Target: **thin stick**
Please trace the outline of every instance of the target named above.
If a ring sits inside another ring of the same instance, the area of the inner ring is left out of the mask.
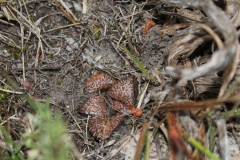
[[[25,71],[29,71],[40,70],[38,71],[43,70],[50,70],[48,71],[60,70],[61,68],[61,66],[57,67],[39,67],[25,68]],[[24,70],[21,68],[16,68],[18,69],[14,69],[11,71],[16,72],[21,72]]]
[[[81,128],[72,114],[68,109],[68,112],[71,116],[77,125],[81,132],[83,132]]]
[[[86,132],[86,140],[85,138],[86,142],[84,143],[88,144],[87,129],[88,128],[89,118],[91,116],[88,115],[87,119],[86,130],[85,128]],[[89,146],[87,144],[88,149],[89,151]]]
[[[63,26],[58,27],[51,29],[48,30],[44,32],[46,33],[52,31],[66,28],[74,26],[81,24],[82,23],[73,23],[75,24],[71,24]]]
[[[20,94],[25,94],[23,92],[13,91],[0,88],[0,91],[7,92],[7,93]]]
[[[83,12],[82,10],[83,14],[85,14],[87,13],[87,0],[83,0],[82,5],[83,3]]]

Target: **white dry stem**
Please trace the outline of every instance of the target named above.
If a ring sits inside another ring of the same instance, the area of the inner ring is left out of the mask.
[[[239,60],[240,48],[238,44],[238,51],[235,56],[235,57],[232,62],[231,64],[233,65],[229,65],[225,70],[223,76],[224,80],[223,78],[223,83],[220,89],[218,97],[221,98],[221,95],[222,97],[228,85],[235,73],[237,69]]]
[[[50,15],[47,15],[38,19],[34,24],[25,18],[26,17],[19,12],[19,11],[12,7],[9,8],[8,6],[8,10],[12,13],[12,15],[19,24],[24,26],[29,29],[30,32],[34,33],[37,37],[42,39],[42,40],[45,44],[47,47],[52,48],[45,40],[41,35],[40,32],[41,31],[39,27],[37,26],[40,24],[41,20],[49,16]],[[21,20],[21,21],[17,18],[16,17],[11,11],[10,8],[14,11],[20,16]],[[58,14],[57,12],[56,14]],[[54,15],[53,13],[52,15]]]
[[[149,82],[148,82],[144,84],[144,89],[141,95],[140,96],[137,107],[135,108],[140,108],[143,101],[145,95],[148,88]]]
[[[88,130],[89,120],[90,116],[88,115],[87,119],[86,130],[85,128],[86,132],[86,136],[85,143],[88,144],[88,135],[87,137],[88,133],[87,135]],[[88,149],[89,151],[89,146],[87,144]]]
[[[16,49],[21,49],[21,47],[16,45],[16,44],[13,40],[8,38],[7,36],[0,34],[0,40],[3,41],[3,42],[8,44],[12,46],[18,48]]]
[[[78,20],[74,14],[72,12],[67,6],[68,5],[64,4],[66,3],[61,0],[59,0],[60,4],[65,8],[67,12],[71,14],[71,15],[74,19],[75,21],[79,21]]]
[[[2,80],[0,80],[0,82],[9,88],[9,89],[14,90],[14,89]]]
[[[23,50],[24,48],[23,49],[24,45],[24,29],[22,25],[20,25],[21,33],[21,39],[22,47],[21,52],[22,56],[22,60],[23,74],[22,72],[23,76],[23,81],[26,81],[26,77],[25,66],[25,55]]]
[[[219,151],[221,155],[222,159],[227,160],[229,160],[230,156],[229,149],[229,145],[227,133],[226,122],[223,118],[221,118],[216,120],[215,121],[215,122],[217,126],[218,133],[219,143]]]
[[[44,58],[44,52],[42,44],[42,41],[44,41],[46,45],[47,45],[51,48],[46,42],[41,35],[40,32],[41,31],[39,27],[37,27],[42,19],[40,19],[34,24],[33,24],[27,19],[20,12],[14,8],[10,6],[10,7],[11,8],[7,7],[9,11],[12,15],[17,22],[18,20],[18,24],[19,23],[21,28],[23,28],[23,26],[26,26],[30,31],[31,32],[35,34],[38,38],[39,39],[38,44],[37,55],[35,59],[35,67],[39,66],[38,65],[38,61],[40,48],[41,50],[42,58]],[[25,21],[20,21],[12,12],[11,9],[17,13],[18,13],[18,15]],[[37,81],[36,78],[36,71],[34,71],[34,78],[35,82]],[[25,80],[25,72],[23,72],[23,76]],[[20,37],[24,37],[22,34],[23,34],[21,30],[21,35],[23,36]],[[24,62],[24,59],[23,60]],[[23,69],[24,71],[24,68]]]
[[[161,125],[159,127],[163,133],[165,137],[167,140],[168,141],[169,141],[168,132],[164,124],[165,123],[161,123]]]
[[[87,0],[83,0],[83,14],[86,14],[88,10],[87,4]]]
[[[20,94],[25,94],[23,92],[13,91],[0,88],[0,91],[7,92],[7,93]]]
[[[3,12],[5,17],[6,17],[8,21],[13,20],[13,18],[6,7],[4,6],[1,7],[1,8]]]
[[[76,26],[82,23],[73,23],[75,24],[71,24],[58,27],[51,29],[50,29],[46,31],[45,32],[45,33],[48,32],[57,30],[67,28],[74,26]]]
[[[24,7],[28,17],[28,18],[30,22],[30,16],[27,9],[26,5],[25,0],[22,0],[23,2]]]
[[[14,26],[14,24],[3,20],[1,19],[0,18],[0,22],[8,25]]]
[[[219,49],[223,49],[224,48],[224,44],[223,43],[217,34],[208,26],[204,24],[197,24],[197,26],[195,26],[193,30],[198,30],[196,29],[202,28],[207,32],[210,34],[217,44],[219,48]]]
[[[3,121],[0,125],[2,125],[6,123],[7,121],[12,119],[15,120],[19,120],[21,119],[17,118],[15,114],[9,117],[8,118],[7,120]]]
[[[35,67],[38,67],[38,62],[40,51],[40,47],[42,49],[42,43],[40,38],[39,38],[37,52],[35,59]],[[35,77],[37,77],[37,73],[35,69],[34,72],[34,78],[35,84],[37,82],[37,78]],[[42,51],[42,52],[43,52],[44,51]]]

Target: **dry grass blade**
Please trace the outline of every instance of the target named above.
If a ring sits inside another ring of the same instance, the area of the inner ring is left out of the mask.
[[[173,15],[169,15],[165,23],[163,24],[162,29],[165,29],[170,20],[171,20],[172,16]],[[160,42],[162,39],[163,33],[161,29],[159,34],[160,36]],[[175,10],[177,9],[173,8],[173,12],[175,12]]]
[[[164,110],[165,111],[176,111],[187,110],[204,109],[209,108],[213,108],[217,105],[221,103],[222,102],[218,102],[215,100],[211,100],[207,101],[197,102],[189,101],[173,103],[170,103],[164,104],[158,107],[155,107],[155,111],[159,112],[160,111]]]
[[[169,15],[178,16],[189,20],[195,22],[199,22],[200,24],[201,21],[194,19],[181,15],[177,13],[165,11],[159,11],[160,14],[164,14]],[[165,28],[164,30],[168,28],[169,27]],[[171,25],[170,28],[172,27]],[[178,27],[178,24],[177,25]],[[173,26],[174,26],[174,25],[173,24]],[[177,29],[177,28],[176,27],[176,29]]]
[[[4,3],[10,1],[8,0],[0,0],[0,3]]]
[[[44,59],[44,51],[42,42],[44,42],[49,48],[53,48],[50,46],[49,46],[47,42],[46,42],[41,34],[41,31],[39,27],[41,21],[45,18],[49,16],[50,15],[47,15],[38,19],[35,23],[34,23],[28,19],[20,12],[16,9],[10,6],[9,5],[8,9],[11,14],[14,18],[20,25],[21,29],[22,45],[23,48],[24,44],[23,39],[23,27],[25,27],[30,31],[29,36],[33,33],[37,36],[38,40],[37,53],[35,59],[35,67],[38,67],[39,58],[40,54],[42,55],[42,59]],[[37,80],[36,75],[36,71],[34,71],[35,83]],[[25,81],[25,76],[24,67],[23,69],[23,75]],[[14,15],[13,11],[17,13],[19,17],[18,17]],[[24,57],[25,56],[23,54],[22,57]],[[24,58],[23,59],[23,64],[24,62]],[[21,49],[22,51],[23,49],[21,47]]]
[[[223,83],[220,89],[219,93],[219,97],[223,96],[224,93],[229,83],[232,79],[235,73],[238,66],[240,50],[239,46],[238,49],[238,50],[236,54],[234,59],[233,60],[225,70],[223,76]]]
[[[13,91],[0,88],[0,91],[3,91],[8,93],[19,94],[25,94],[23,92]]]
[[[68,19],[69,20],[74,24],[78,22],[76,21],[78,21],[76,17],[72,12],[62,0],[54,0],[54,1],[62,12],[63,12]]]
[[[8,39],[10,38],[4,35],[0,34],[0,41],[8,45],[9,46],[11,46],[20,50],[21,50],[21,47],[16,44],[12,39]]]
[[[223,97],[216,99],[209,100],[197,102],[191,101],[186,101],[171,103],[167,103],[160,106],[155,107],[154,109],[158,112],[162,110],[171,111],[189,110],[200,109],[213,108],[222,103],[227,102],[235,102],[239,100],[240,94],[236,94],[236,95],[226,98]]]
[[[177,40],[172,44],[166,47],[165,53],[167,57],[167,65],[172,66],[176,66],[178,63],[179,58],[183,59],[184,58],[189,57],[197,47],[203,43],[211,40],[212,38],[209,36],[204,34],[201,30],[196,33],[192,33],[187,35],[182,38]],[[179,71],[175,71],[174,72],[174,68],[172,68],[166,67],[166,71],[171,73],[170,75],[174,78],[184,78],[181,72]],[[169,72],[171,68],[173,71]]]
[[[73,23],[75,24],[71,24],[63,26],[58,27],[51,29],[50,29],[44,32],[48,32],[62,29],[74,26],[80,25],[82,23]]]
[[[144,99],[144,97],[148,88],[149,82],[144,84],[144,89],[141,95],[140,95],[138,103],[136,108],[140,108],[142,103]]]
[[[176,30],[185,28],[193,24],[189,23],[183,23],[181,24],[177,24],[166,27],[160,30],[162,32],[168,31],[171,30]]]
[[[194,7],[201,8],[205,13],[205,14],[209,16],[213,22],[213,23],[219,30],[222,34],[223,35],[225,40],[224,44],[224,48],[219,50],[215,52],[209,62],[208,62],[197,68],[193,69],[188,69],[178,70],[172,67],[168,67],[166,68],[166,72],[170,75],[175,78],[180,79],[180,80],[179,84],[184,81],[193,79],[207,74],[211,74],[222,70],[227,68],[231,63],[235,57],[237,52],[238,46],[238,41],[236,31],[234,27],[231,23],[227,16],[217,7],[215,5],[212,1],[205,0],[203,1],[198,1],[190,0],[192,1],[183,0],[181,1],[164,1],[167,3],[173,3],[179,5],[186,5]],[[234,35],[230,37],[229,36],[229,35]]]
[[[219,48],[219,49],[223,49],[224,48],[224,44],[223,43],[217,34],[208,26],[204,24],[196,24],[198,25],[194,27],[193,30],[196,30],[202,28],[203,29],[210,34],[213,39],[214,39],[217,44]]]
[[[13,0],[9,0],[5,1],[6,0],[1,0],[0,3],[1,10],[0,11],[0,18],[4,17],[7,18],[8,21],[13,20],[14,20],[14,18],[9,11],[7,6],[11,6],[16,8],[16,5],[14,1]]]

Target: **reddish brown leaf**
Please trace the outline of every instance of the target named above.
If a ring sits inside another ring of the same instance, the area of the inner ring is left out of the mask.
[[[120,101],[124,104],[128,106],[134,106],[135,102],[135,91],[134,93],[135,88],[134,84],[134,80],[133,76],[129,76],[122,79],[113,85],[108,91],[108,95],[113,98]]]
[[[113,85],[108,91],[109,96],[117,100],[121,101],[121,102],[129,107],[129,109],[133,115],[138,117],[142,116],[142,110],[138,109],[139,108],[134,108],[135,103],[135,99],[136,95],[135,94],[137,91],[135,86],[135,82],[133,76],[129,76],[122,79]]]
[[[89,93],[98,92],[96,91],[107,89],[113,85],[116,81],[114,78],[107,74],[103,72],[100,72],[96,74],[89,78],[86,82],[85,92],[88,93]]]
[[[86,101],[84,105],[79,109],[80,113],[99,117],[104,117],[108,116],[108,111],[107,113],[105,99],[103,96],[95,96],[93,97],[92,97]]]
[[[110,137],[111,133],[124,121],[124,117],[120,116],[122,115],[118,113],[118,114],[111,116],[113,117],[103,119],[99,118],[93,118],[89,120],[88,128],[90,132],[96,138],[100,140],[105,140]]]
[[[134,156],[134,160],[139,160],[142,154],[144,146],[146,145],[146,138],[148,138],[148,129],[149,125],[148,123],[144,123],[142,126],[142,128],[140,136],[137,144],[136,151],[136,152]]]
[[[130,112],[127,106],[122,103],[119,101],[115,100],[113,103],[112,107],[113,109],[118,111],[124,114],[130,114]]]

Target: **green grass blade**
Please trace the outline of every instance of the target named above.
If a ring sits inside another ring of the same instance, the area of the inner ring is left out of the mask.
[[[13,141],[10,135],[9,134],[2,125],[0,125],[0,129],[3,134],[5,138],[7,143],[11,144]]]
[[[237,109],[228,111],[223,113],[223,115],[225,118],[236,117],[240,117],[240,108]]]
[[[209,149],[212,153],[213,152],[215,144],[215,134],[216,128],[214,126],[210,126],[209,139]]]
[[[141,63],[141,62],[134,58],[134,57],[131,53],[126,47],[127,46],[122,46],[125,52],[127,53],[134,63],[139,69],[143,74],[145,74],[146,77],[149,78],[149,75],[147,71]]]
[[[150,143],[149,138],[148,129],[147,129],[144,136],[145,144],[145,150],[143,158],[143,160],[149,160],[150,148]]]
[[[49,109],[50,104],[48,99],[45,104],[45,105],[42,104],[31,99],[27,96],[25,96],[26,99],[29,104],[38,115],[42,118],[46,120],[51,120],[51,113]]]
[[[147,149],[147,151],[146,150],[146,145],[149,145],[145,143],[147,142],[146,138],[148,138],[148,123],[144,123],[142,126],[142,128],[139,139],[137,145],[136,152],[134,156],[134,160],[138,160],[140,159],[142,154],[144,150],[143,150],[145,146],[145,150],[144,154],[144,157],[147,157],[147,155],[145,155],[145,154],[149,154],[147,152],[149,152],[150,149]],[[149,146],[147,147],[149,148]]]
[[[55,160],[53,159],[63,160],[67,159],[68,154],[72,147],[73,146],[71,141],[66,140],[68,135],[67,134],[67,128],[64,123],[63,119],[62,119],[60,111],[56,110],[55,110],[54,114],[54,118],[52,115],[50,109],[50,104],[48,99],[45,103],[40,103],[33,100],[26,96],[26,98],[31,107],[33,108],[36,113],[36,115],[28,115],[32,123],[33,129],[34,130],[30,133],[26,132],[23,135],[25,141],[26,147],[30,148],[28,152],[29,160],[33,160],[35,159],[41,154],[42,159]],[[32,135],[35,134],[34,136]]]
[[[192,137],[188,137],[190,138],[187,138],[190,143],[191,144],[195,147],[200,151],[202,152],[210,158],[214,160],[220,160],[220,158],[218,157],[213,153],[209,150],[207,149],[202,145],[200,144],[202,143],[200,143],[193,138]]]
[[[99,37],[99,31],[100,29],[96,26],[94,24],[93,29],[95,38],[98,39]]]
[[[5,138],[8,145],[9,149],[11,153],[11,156],[7,157],[11,160],[18,160],[17,155],[16,156],[17,151],[14,145],[13,146],[13,141],[10,135],[2,125],[0,125],[0,129]]]

